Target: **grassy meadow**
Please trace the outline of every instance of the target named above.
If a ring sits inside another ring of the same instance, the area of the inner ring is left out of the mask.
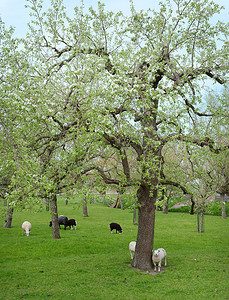
[[[168,265],[162,273],[154,275],[137,271],[132,268],[128,245],[130,241],[136,240],[137,232],[137,226],[132,223],[133,214],[131,210],[114,209],[100,204],[93,204],[88,207],[89,218],[82,217],[82,208],[78,208],[72,202],[65,206],[64,201],[59,201],[58,206],[59,214],[63,214],[76,219],[78,223],[77,230],[60,230],[61,240],[52,240],[52,231],[48,224],[51,219],[49,212],[44,211],[37,213],[31,211],[15,211],[11,229],[0,227],[0,299],[8,300],[15,299],[109,299],[132,299],[167,299],[229,299],[229,218],[224,220],[219,216],[205,216],[205,232],[201,234],[197,232],[196,215],[177,213],[162,214],[162,212],[156,212],[155,248],[162,247],[166,249]],[[119,222],[123,229],[123,234],[110,234],[109,222]],[[32,223],[32,229],[29,238],[22,234],[21,225],[26,219]],[[0,222],[4,223],[5,218],[1,217]]]

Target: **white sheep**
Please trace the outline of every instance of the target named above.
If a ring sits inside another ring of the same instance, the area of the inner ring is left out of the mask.
[[[162,248],[158,248],[158,249],[153,251],[153,253],[152,258],[154,267],[154,271],[156,271],[156,266],[158,263],[158,271],[160,272],[162,258],[163,259],[165,260],[165,266],[167,265],[166,258],[167,255],[165,250]]]
[[[26,221],[22,224],[22,228],[23,234],[25,231],[26,236],[29,236],[31,228],[32,227],[30,222]]]
[[[135,252],[136,244],[136,243],[137,242],[133,241],[129,243],[129,249],[131,257],[132,260]]]

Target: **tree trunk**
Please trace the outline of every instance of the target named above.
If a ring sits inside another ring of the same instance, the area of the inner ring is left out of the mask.
[[[124,192],[124,190],[120,189],[122,190],[118,190],[118,198],[120,199],[121,209],[122,210],[124,210],[124,204],[122,198],[122,196]]]
[[[167,191],[164,187],[162,190],[162,196],[160,200],[161,201],[162,201],[163,205],[162,212],[163,210],[163,214],[168,214],[168,202]]]
[[[120,201],[121,205],[121,210],[124,210],[124,206],[122,198]]]
[[[83,217],[88,217],[87,205],[87,201],[86,198],[84,198],[83,203],[83,208],[82,206],[83,210]]]
[[[138,225],[137,216],[137,211],[136,207],[134,207],[133,216],[133,223],[134,225]]]
[[[163,205],[163,214],[168,214],[168,201],[166,200]]]
[[[52,198],[50,202],[52,214],[52,227],[53,239],[60,239],[59,227],[58,220],[57,203],[57,198],[55,193],[53,196],[52,194]]]
[[[204,231],[204,212],[200,209],[198,209],[197,214],[197,228],[199,233],[203,233]]]
[[[111,206],[113,208],[118,208],[119,204],[119,197],[117,197],[115,201]]]
[[[153,194],[150,190],[150,187],[146,184],[140,186],[137,193],[138,201],[138,231],[136,247],[135,254],[132,264],[133,267],[138,269],[145,270],[152,270],[152,253],[154,236],[155,214],[156,209],[155,204],[157,196],[157,191],[155,187]]]
[[[7,211],[7,215],[6,215],[4,227],[7,228],[11,228],[12,221],[13,215],[13,211],[14,209],[9,206]]]
[[[191,207],[190,214],[193,215],[194,215],[194,211],[195,203],[191,195]]]
[[[227,215],[226,217],[226,207],[224,199],[224,194],[220,194],[220,198],[222,207],[222,218],[225,219],[226,219]]]
[[[203,233],[204,231],[204,214],[201,210],[200,217],[200,231],[198,232]]]

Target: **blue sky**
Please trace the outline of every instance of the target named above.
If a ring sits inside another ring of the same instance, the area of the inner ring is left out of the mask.
[[[24,37],[27,30],[27,24],[29,21],[29,10],[25,8],[26,0],[0,0],[0,16],[6,25],[6,27],[12,26],[15,27],[15,35],[18,37]],[[104,2],[108,10],[116,11],[121,10],[127,14],[129,10],[129,0],[105,0],[100,2]],[[136,9],[138,10],[143,9],[147,10],[148,8],[157,9],[159,0],[133,0]],[[229,0],[215,0],[215,3],[222,5],[226,8],[220,18],[222,20],[229,22]],[[81,4],[81,0],[64,0],[64,4],[69,12],[71,12],[73,7]],[[97,7],[97,0],[84,0],[85,6],[92,6]],[[50,0],[44,0],[44,3],[49,7]]]

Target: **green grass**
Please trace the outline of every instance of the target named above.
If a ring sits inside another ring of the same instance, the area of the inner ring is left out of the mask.
[[[166,249],[168,257],[168,265],[163,273],[155,275],[147,274],[134,270],[130,265],[131,261],[128,247],[129,241],[136,240],[137,226],[132,224],[132,214],[130,210],[123,211],[95,204],[88,207],[89,218],[82,218],[82,209],[77,209],[71,202],[66,206],[62,200],[58,205],[59,214],[65,214],[70,218],[76,218],[78,223],[77,230],[60,230],[61,240],[52,240],[52,229],[48,226],[50,219],[50,213],[45,211],[37,213],[30,211],[19,211],[15,212],[11,229],[0,227],[0,299],[8,300],[15,299],[114,299],[122,300],[129,299],[214,299],[229,299],[229,262],[228,258],[229,248],[229,219],[225,220],[216,216],[205,216],[205,232],[201,234],[196,231],[196,215],[192,216],[188,214],[172,213],[165,215],[160,212],[156,212],[155,248],[162,247]],[[108,226],[111,221],[120,223],[123,228],[123,234],[111,234]],[[31,235],[27,237],[22,235],[21,225],[26,219],[32,223]],[[0,223],[4,224],[4,218],[0,218]]]

